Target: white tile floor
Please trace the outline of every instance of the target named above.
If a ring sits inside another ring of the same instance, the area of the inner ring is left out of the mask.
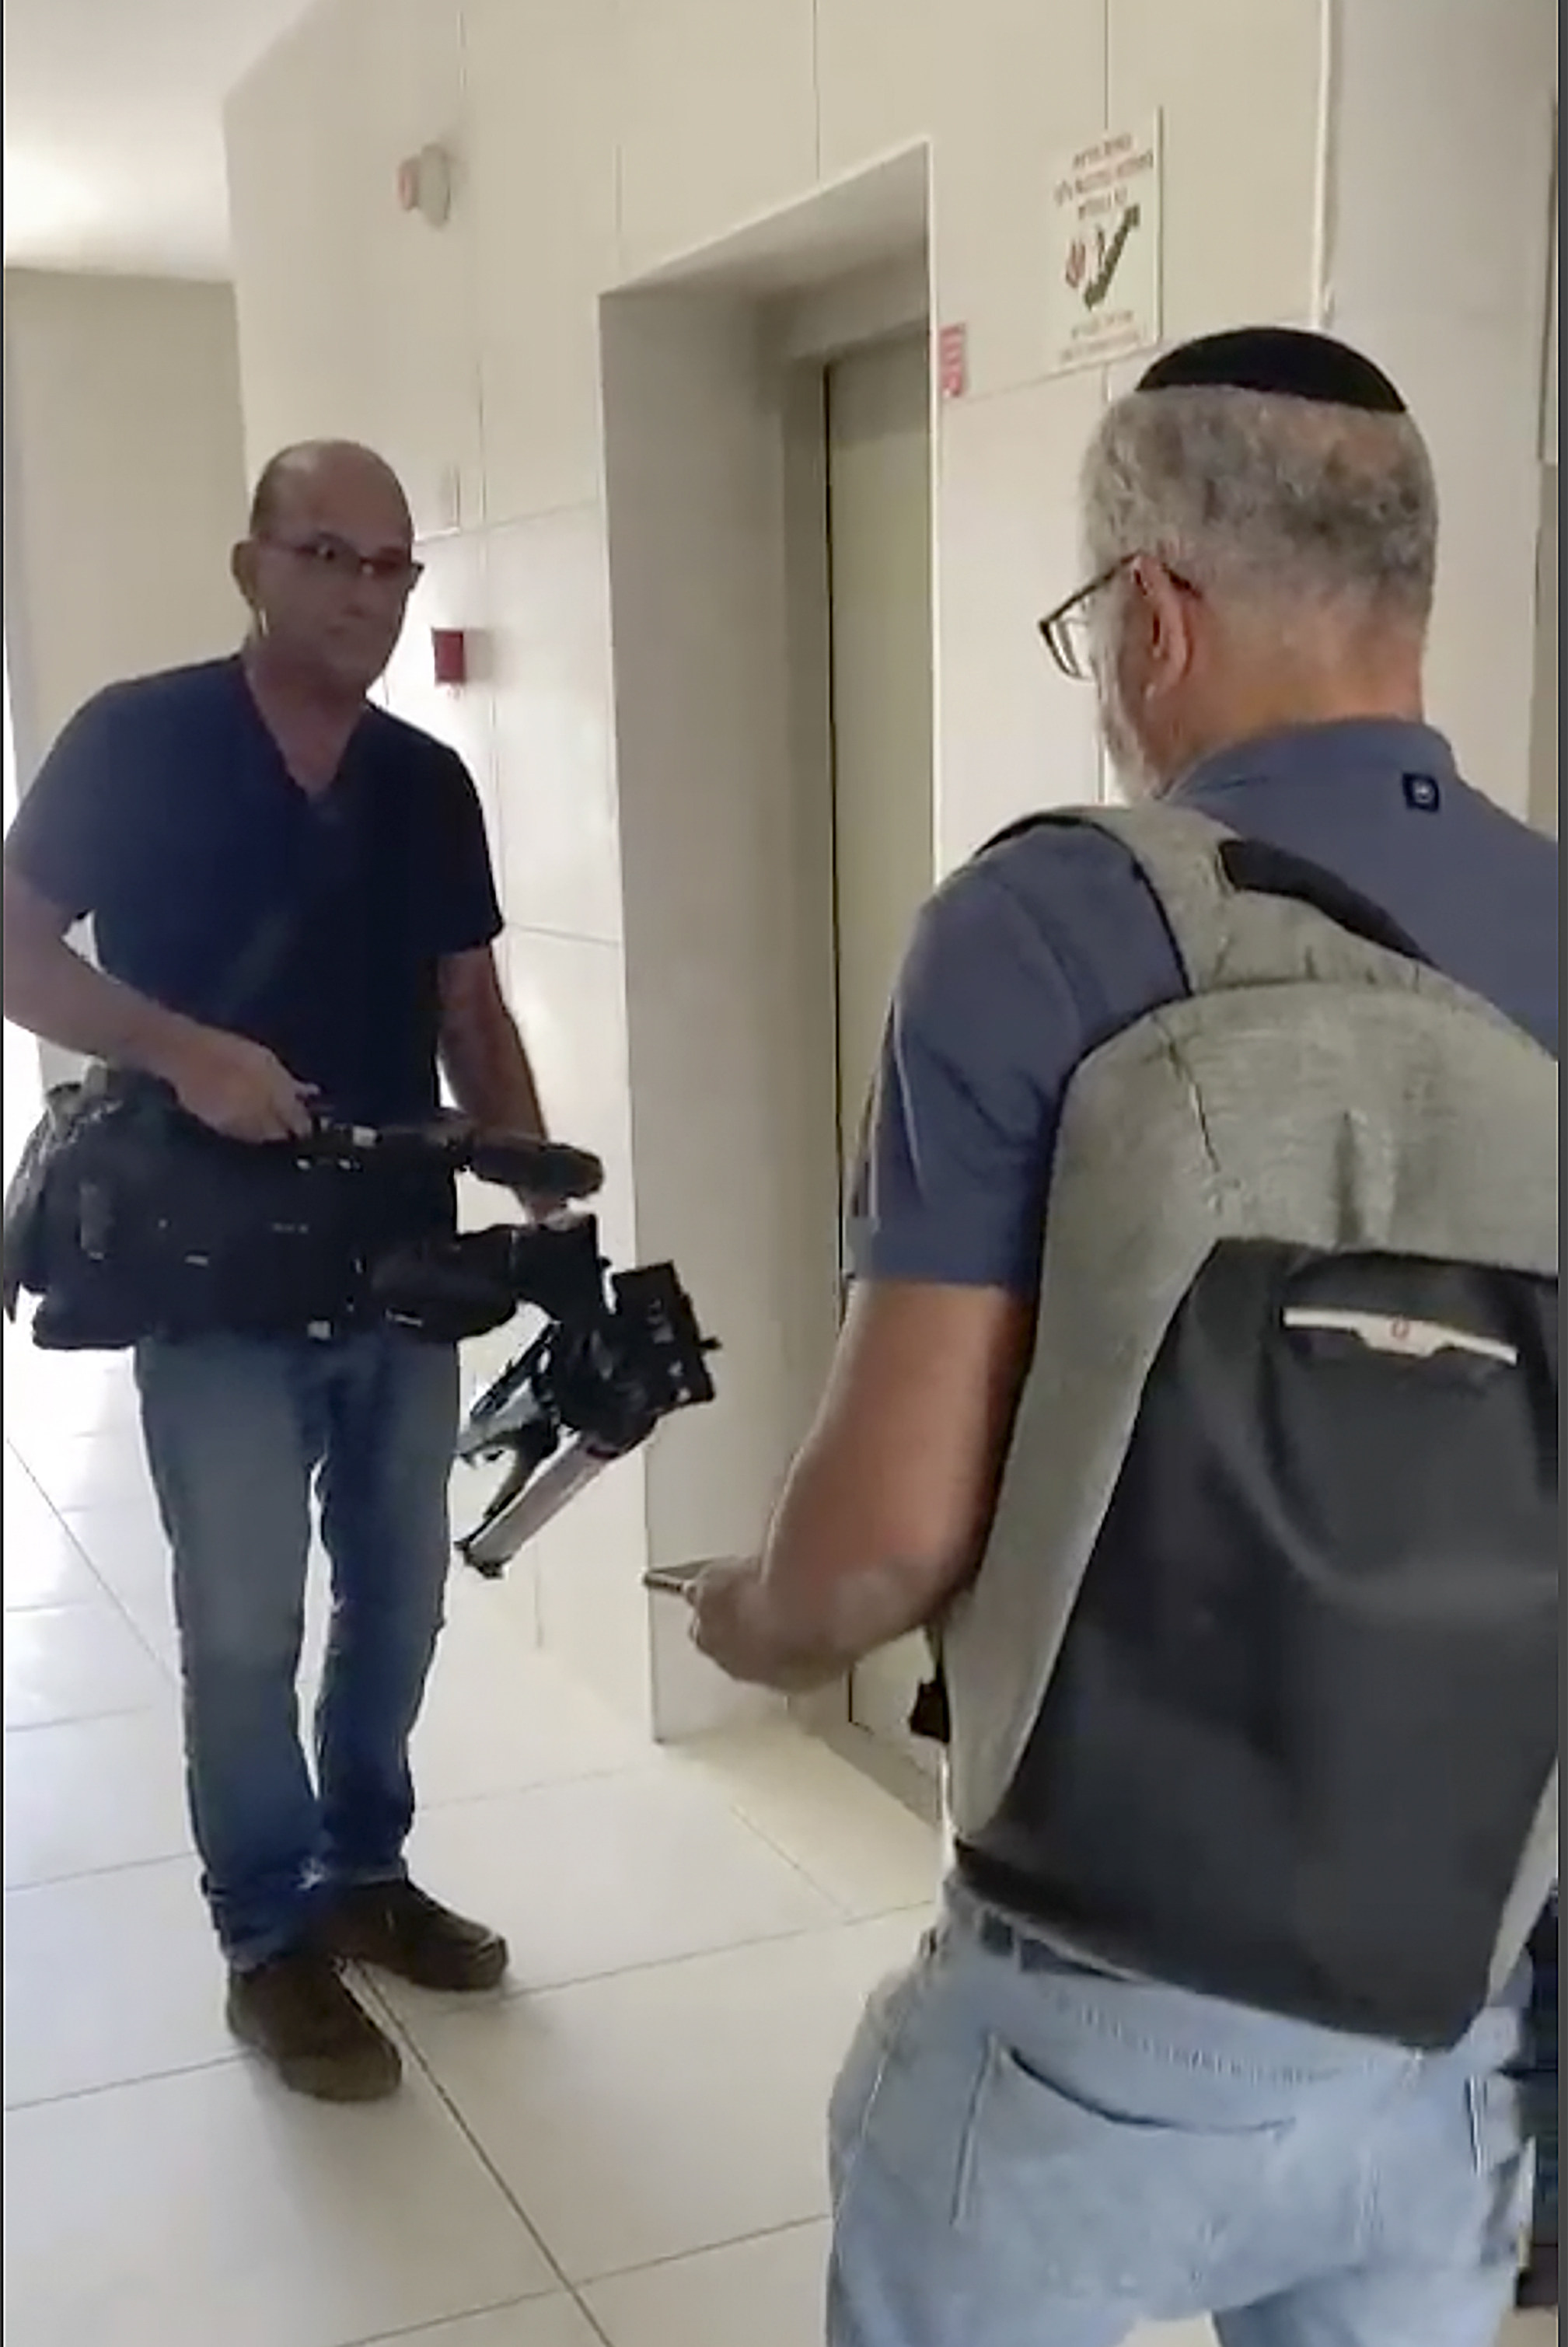
[[[538,1655],[491,1591],[462,1583],[419,1745],[426,1805],[415,1856],[432,1886],[505,1926],[515,1950],[514,1993],[477,2010],[401,1992],[386,2004],[409,2049],[409,2090],[395,2106],[338,2112],[292,2101],[236,2054],[221,2027],[219,1973],[194,1887],[181,1796],[170,1622],[162,1556],[122,1375],[108,1365],[53,1363],[7,1343],[5,1404],[5,2315],[14,2347],[358,2347],[400,2340],[437,2347],[819,2347],[825,2201],[820,2147],[827,2084],[865,1991],[913,1942],[932,1889],[936,1849],[927,1829],[819,1747],[776,1728],[655,1755]]]

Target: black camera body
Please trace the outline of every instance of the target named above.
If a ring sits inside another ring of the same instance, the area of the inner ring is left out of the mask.
[[[712,1399],[706,1339],[672,1265],[655,1265],[608,1276],[594,1217],[573,1208],[602,1188],[603,1166],[593,1155],[551,1142],[480,1130],[456,1115],[405,1128],[364,1128],[323,1119],[301,1139],[258,1147],[221,1138],[190,1118],[164,1085],[104,1070],[55,1093],[5,1194],[4,1307],[13,1317],[23,1294],[38,1296],[32,1337],[44,1349],[122,1350],[151,1337],[340,1336],[388,1324],[430,1342],[455,1344],[498,1328],[529,1307],[545,1326],[476,1406],[460,1435],[459,1456],[506,1462],[500,1488],[458,1551],[490,1576],[588,1481],[644,1441],[665,1415]],[[466,1234],[452,1231],[453,1177],[465,1173],[522,1196],[533,1220]]]

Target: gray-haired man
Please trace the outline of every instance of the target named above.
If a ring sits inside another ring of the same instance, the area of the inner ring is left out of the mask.
[[[834,2114],[835,2233],[828,2332],[838,2347],[1113,2347],[1143,2321],[1214,2312],[1225,2347],[1490,2347],[1510,2301],[1528,2182],[1512,2083],[1518,2012],[1485,2012],[1457,2046],[1426,2054],[1075,1960],[1071,1932],[1023,1879],[961,1845],[942,1923],[911,1971],[875,2002],[839,2086]],[[1106,415],[1084,471],[1086,583],[1044,622],[1053,656],[1098,687],[1107,734],[1132,789],[1216,816],[1234,832],[1326,870],[1392,920],[1427,958],[1556,1051],[1556,852],[1471,789],[1423,716],[1422,661],[1436,564],[1436,500],[1427,451],[1393,384],[1365,359],[1322,337],[1253,329],[1175,351]],[[1044,826],[1000,843],[954,877],[924,914],[898,990],[854,1241],[857,1280],[826,1402],[792,1475],[761,1566],[719,1570],[697,1592],[698,1641],[736,1676],[790,1686],[831,1678],[877,1645],[938,1617],[981,1557],[1033,1337],[1050,1159],[1069,1079],[1099,1046],[1184,991],[1181,967],[1159,907],[1121,842],[1094,828]]]

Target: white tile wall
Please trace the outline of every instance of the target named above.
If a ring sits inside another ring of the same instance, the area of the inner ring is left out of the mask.
[[[1560,483],[1554,461],[1542,472],[1535,623],[1535,677],[1532,713],[1531,779],[1529,810],[1530,821],[1554,837],[1558,835],[1560,741],[1559,696],[1560,623],[1559,569],[1560,528]]]
[[[654,1684],[650,1655],[649,1597],[641,1582],[648,1555],[647,1460],[641,1453],[614,1464],[531,1543],[528,1554],[537,1576],[540,1641],[634,1728],[643,1734],[655,1729]]]
[[[931,135],[938,111],[938,44],[944,0],[816,0],[816,57],[822,175],[830,179]]]
[[[457,0],[347,0],[359,29],[354,46],[361,72],[354,104],[343,111],[360,133],[358,174],[341,197],[363,213],[364,367],[373,427],[365,436],[386,453],[404,478],[422,536],[473,526],[484,513],[484,489],[470,241],[456,220],[440,229],[399,207],[397,167],[429,143],[445,146],[460,175],[465,140],[462,13]]]
[[[326,0],[305,12],[230,97],[225,119],[247,455],[252,477],[275,448],[310,436],[364,434],[374,427],[373,388],[366,363],[369,217],[361,87],[372,62],[364,53],[366,25],[345,0]],[[421,349],[424,322],[407,322]]]
[[[497,771],[504,814],[503,892],[509,919],[520,928],[561,931],[578,938],[618,944],[621,930],[621,879],[612,745],[609,589],[603,524],[600,507],[581,505],[492,531],[488,545]]]
[[[426,143],[463,144],[459,0],[322,0],[235,91],[226,114],[248,447],[252,473],[274,448],[296,438],[341,434],[377,445],[403,475],[422,537],[477,521],[482,509],[478,388],[467,237],[458,220],[440,231],[399,207],[397,165]]]
[[[398,714],[446,742],[464,761],[476,784],[485,814],[493,857],[499,867],[502,848],[494,730],[495,697],[488,676],[497,653],[485,539],[478,534],[425,538],[419,549],[425,570],[410,605],[407,622],[385,680],[386,697]],[[459,628],[468,637],[469,682],[459,688],[436,683],[432,630]]]
[[[1543,461],[1555,468],[1558,459],[1559,283],[1560,252],[1557,218],[1553,215],[1552,233],[1546,352],[1542,400],[1542,454]]]
[[[1429,707],[1432,717],[1455,741],[1462,767],[1475,784],[1521,815],[1528,808],[1535,655],[1535,559],[1541,476],[1532,444],[1522,432],[1501,434],[1492,419],[1520,412],[1540,383],[1538,360],[1525,334],[1487,323],[1458,323],[1433,313],[1351,312],[1346,304],[1336,320],[1340,330],[1375,352],[1398,381],[1428,439],[1437,469],[1442,516],[1439,582],[1428,668]]]
[[[1110,0],[1110,118],[1117,126],[1135,126],[1161,111],[1163,127],[1163,302],[1165,335],[1173,342],[1233,324],[1307,317],[1312,304],[1313,217],[1321,128],[1322,0]]]
[[[1529,805],[1530,718],[1534,682],[1534,569],[1540,486],[1539,412],[1547,329],[1547,282],[1551,241],[1548,199],[1557,67],[1557,14],[1548,0],[1527,0],[1501,12],[1476,0],[1341,0],[1328,255],[1335,328],[1389,364],[1432,445],[1444,517],[1439,595],[1429,671],[1431,712],[1452,734],[1475,784],[1521,814]]]
[[[8,723],[24,788],[56,735],[83,701],[112,680],[226,653],[238,639],[243,613],[229,576],[229,549],[243,528],[246,506],[235,308],[227,287],[169,281],[6,270],[5,297]]]
[[[602,473],[598,402],[597,293],[618,272],[618,162],[616,143],[614,10],[609,0],[466,0],[464,17],[467,105],[464,205],[471,250],[475,325],[483,406],[486,515],[492,523],[590,502],[600,497]]]
[[[1343,315],[1439,312],[1454,324],[1514,327],[1524,313],[1542,313],[1550,234],[1547,173],[1557,78],[1557,15],[1546,0],[1523,0],[1500,10],[1480,0],[1339,0],[1333,290]]]
[[[615,92],[620,158],[621,262],[628,274],[730,232],[739,222],[797,198],[811,186],[818,167],[813,0],[659,0],[619,11]]]
[[[1002,825],[1030,807],[1081,802],[1095,795],[1097,767],[1092,695],[1061,677],[1050,661],[1035,623],[1078,582],[1080,563],[1073,493],[1082,448],[1101,413],[1100,378],[1091,372],[955,405],[945,415],[938,492],[938,534],[945,550],[938,602],[939,714],[938,839],[941,864],[948,869]]]
[[[1037,380],[1045,370],[1047,341],[1045,276],[1050,249],[1047,227],[1051,170],[1061,151],[1104,127],[1106,0],[1055,0],[1049,9],[1029,0],[943,0],[937,42],[938,116],[934,232],[940,322],[967,325],[971,390],[977,395]]]
[[[592,939],[537,930],[510,929],[503,946],[509,997],[528,1044],[550,1129],[562,1139],[594,1150],[607,1163],[607,1185],[599,1205],[608,1247],[623,1263],[636,1245],[632,1205],[623,969],[620,948]]]
[[[561,1138],[590,1147],[606,1161],[607,1186],[598,1204],[606,1255],[620,1268],[638,1257],[632,1184],[623,959],[619,946],[538,930],[513,929],[504,941],[508,992],[533,1058],[550,1128]],[[648,1647],[648,1597],[640,1579],[647,1559],[646,1460],[641,1454],[610,1469],[540,1533],[518,1563],[535,1587],[540,1636],[628,1719],[644,1727],[651,1722],[651,1680]]]

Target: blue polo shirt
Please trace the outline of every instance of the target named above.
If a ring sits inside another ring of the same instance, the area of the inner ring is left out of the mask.
[[[989,849],[954,876],[924,909],[897,990],[848,1236],[851,1267],[858,1277],[1036,1291],[1053,1143],[1067,1084],[1078,1062],[1140,1017],[1184,993],[1182,971],[1158,906],[1127,852],[1102,832],[1047,827]],[[1504,813],[1461,780],[1447,742],[1426,726],[1390,721],[1357,721],[1286,733],[1229,750],[1198,767],[1172,799],[1327,868],[1392,917],[1437,967],[1492,1003],[1556,1054],[1558,1024],[1558,861],[1556,846]]]
[[[87,703],[63,731],[27,794],[5,845],[7,863],[73,919],[91,916],[97,958],[105,971],[166,1007],[262,1041],[341,1118],[370,1124],[420,1121],[438,1105],[439,972],[443,959],[490,944],[502,927],[481,811],[470,775],[451,749],[380,709],[366,707],[330,789],[313,797],[296,785],[259,711],[238,658],[115,684]],[[241,1007],[230,1005],[233,970],[285,907],[293,917],[272,968]]]

